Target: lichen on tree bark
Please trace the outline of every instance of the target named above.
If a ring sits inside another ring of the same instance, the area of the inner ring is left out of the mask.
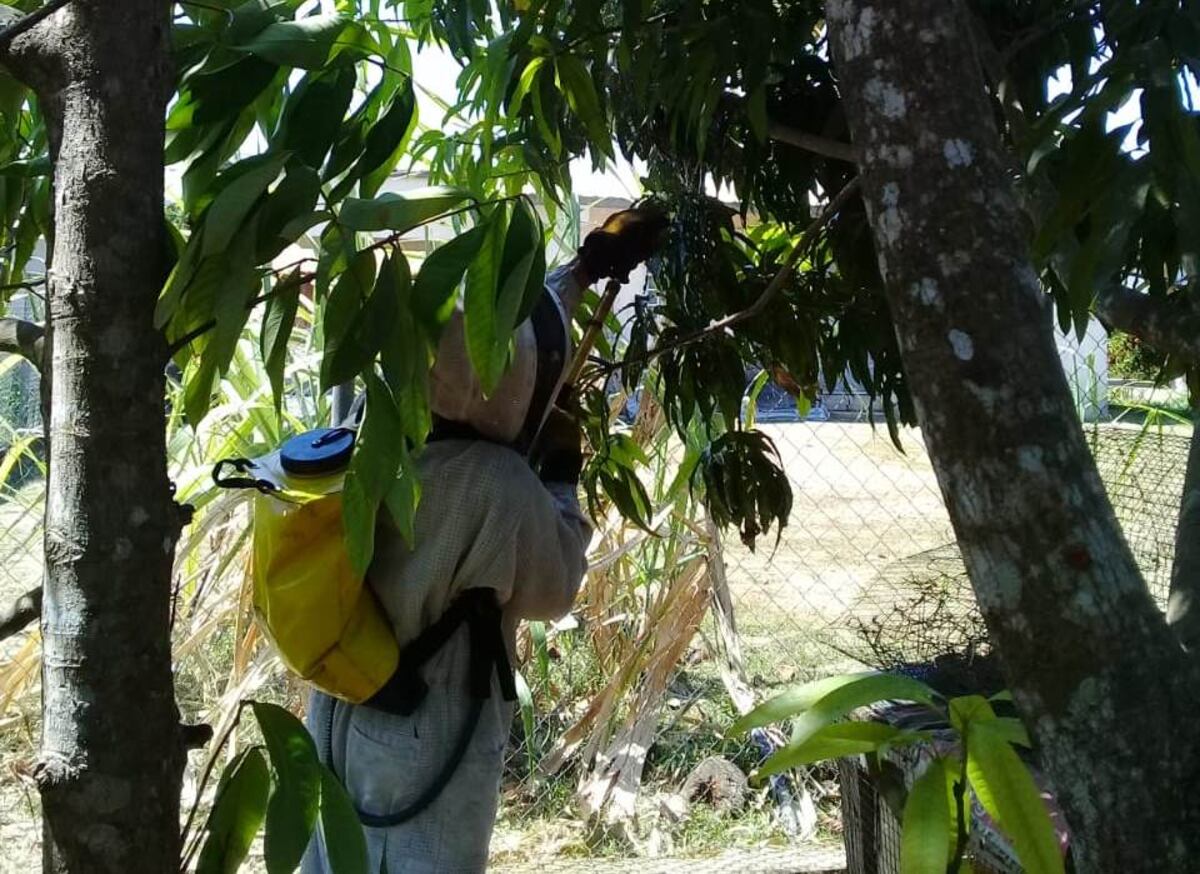
[[[1017,205],[962,4],[941,0],[828,0],[827,13],[833,55],[862,172],[864,193],[902,354],[925,439],[977,596],[1019,706],[1047,765],[1076,836],[1078,871],[1175,870],[1200,854],[1200,806],[1190,788],[1199,761],[1192,742],[1200,681],[1151,599],[1121,533],[1087,447],[1053,342],[1049,304],[1029,259],[1024,220]]]

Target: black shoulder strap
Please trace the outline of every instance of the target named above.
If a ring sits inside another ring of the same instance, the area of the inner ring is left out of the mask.
[[[361,705],[401,715],[411,714],[424,700],[428,687],[420,674],[420,669],[453,635],[465,623],[469,631],[469,671],[468,684],[470,703],[467,716],[448,758],[434,778],[415,800],[400,810],[385,814],[357,811],[361,822],[371,828],[390,828],[404,823],[418,815],[437,799],[453,777],[479,724],[484,702],[491,695],[491,676],[496,672],[503,700],[512,702],[517,698],[514,675],[501,627],[502,612],[493,589],[468,589],[459,595],[441,618],[402,649],[398,671],[377,694]],[[332,710],[328,734],[332,745]],[[332,749],[328,749],[327,760],[332,768]]]

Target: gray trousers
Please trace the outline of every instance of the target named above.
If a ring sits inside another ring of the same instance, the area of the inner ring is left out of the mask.
[[[469,645],[465,626],[426,664],[422,672],[431,691],[415,713],[406,717],[355,706],[314,691],[309,706],[308,723],[322,760],[336,772],[359,811],[382,816],[406,807],[435,780],[462,732],[471,703],[467,690]],[[513,705],[503,701],[494,676],[492,695],[486,700],[476,729],[460,765],[441,795],[425,810],[401,825],[385,829],[365,828],[371,874],[476,874],[486,869],[489,844],[497,810],[503,763],[513,715]],[[319,826],[301,867],[302,874],[326,874],[330,871]]]

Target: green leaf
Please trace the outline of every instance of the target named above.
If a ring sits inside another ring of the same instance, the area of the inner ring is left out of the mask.
[[[764,86],[760,86],[750,93],[747,102],[747,113],[751,129],[758,142],[763,143],[767,142],[768,118],[766,103],[766,90]]]
[[[422,493],[421,484],[415,465],[406,450],[403,455],[400,473],[385,496],[386,506],[397,528],[410,548],[415,542],[415,515]]]
[[[365,574],[373,555],[375,523],[379,505],[391,490],[404,452],[403,426],[391,391],[371,368],[363,373],[367,394],[365,415],[343,487],[343,519],[347,548],[352,568],[358,573]]]
[[[323,69],[308,73],[290,96],[284,108],[281,125],[283,135],[276,138],[283,149],[291,151],[308,166],[318,170],[322,166],[343,125],[346,113],[354,93],[357,76],[354,66],[345,65],[330,69]]]
[[[529,621],[527,625],[538,670],[538,681],[548,688],[550,681],[550,658],[545,621]]]
[[[503,360],[497,365],[497,349],[507,350],[507,346],[502,346],[497,325],[497,293],[498,275],[506,227],[505,210],[497,209],[487,224],[484,241],[479,252],[468,268],[464,304],[464,324],[468,353],[485,395],[491,395],[502,376]]]
[[[248,41],[237,47],[278,65],[309,69],[317,69],[324,65],[336,40],[348,23],[348,19],[343,16],[326,14],[312,16],[294,21],[277,22],[269,25]]]
[[[900,870],[905,874],[944,874],[947,866],[947,849],[952,840],[950,807],[947,792],[947,778],[944,760],[936,758],[913,784],[904,808],[900,853]]]
[[[403,434],[414,449],[422,446],[432,425],[432,416],[430,408],[428,377],[432,354],[431,344],[419,329],[411,310],[411,293],[412,279],[407,259],[399,253],[390,260],[388,269],[392,270],[398,303],[398,311],[391,334],[383,346],[380,357],[384,378],[393,394],[402,425]]]
[[[539,218],[527,199],[521,197],[515,204],[506,237],[501,272],[503,284],[498,302],[499,318],[499,337],[506,338],[532,311],[544,290],[545,266],[544,232]]]
[[[772,755],[758,771],[759,776],[764,777],[814,763],[877,751],[881,747],[910,742],[919,738],[917,734],[907,734],[896,728],[883,723],[863,721],[835,723],[824,727],[800,744],[789,744]]]
[[[208,256],[224,251],[238,233],[244,231],[243,225],[251,210],[270,184],[277,178],[290,156],[288,153],[281,153],[262,159],[250,159],[256,165],[231,182],[216,198],[208,209],[205,221],[202,254]]]
[[[557,82],[573,113],[584,123],[592,148],[607,157],[613,158],[611,135],[600,108],[599,100],[590,74],[582,61],[573,55],[558,55],[555,60]]]
[[[949,702],[948,707],[952,727],[961,734],[965,735],[970,725],[975,722],[996,720],[996,716],[988,700],[981,695],[971,695],[953,698]]]
[[[298,866],[308,845],[318,818],[321,793],[321,774],[319,758],[312,737],[298,719],[286,710],[273,704],[254,702],[252,707],[266,743],[275,777],[274,784],[267,807],[264,851],[267,874],[291,874]]]
[[[283,396],[283,381],[288,345],[297,313],[302,282],[302,277],[298,269],[277,283],[267,305],[263,320],[260,347],[267,374],[272,387],[276,413],[280,413]]]
[[[474,227],[434,250],[424,261],[414,283],[412,295],[412,312],[434,339],[452,312],[455,304],[455,290],[486,239],[487,230],[486,225]]]
[[[542,93],[540,87],[534,87],[531,92],[535,123],[542,139],[556,160],[562,158],[563,148],[562,138],[556,125],[552,125],[550,116],[544,111]]]
[[[869,672],[822,679],[788,691],[763,703],[737,721],[728,731],[731,736],[797,716],[803,717],[796,725],[805,725],[805,731],[794,734],[792,743],[801,743],[819,729],[858,707],[887,700],[915,701],[934,707],[938,694],[923,683],[901,675]]]
[[[510,100],[508,110],[509,117],[513,118],[518,116],[525,99],[537,81],[538,74],[546,62],[547,58],[543,56],[538,56],[529,61],[522,73],[517,86]]]
[[[976,796],[1012,841],[1022,866],[1030,874],[1061,874],[1064,868],[1056,837],[1046,806],[1028,768],[1012,748],[1004,730],[996,728],[994,722],[983,721],[970,724],[967,740],[969,782]]]
[[[1006,740],[1011,744],[1022,746],[1026,748],[1032,748],[1032,743],[1024,724],[1018,719],[1010,717],[998,717],[989,725],[989,731]]]
[[[394,169],[405,149],[418,120],[412,78],[406,78],[403,85],[393,97],[390,106],[380,119],[367,132],[363,152],[354,170],[354,175],[362,180],[362,194],[369,196],[374,194]]]
[[[369,874],[368,858],[364,831],[351,801],[335,774],[322,764],[321,769],[321,784],[320,823],[323,840],[332,874]]]
[[[528,771],[530,777],[536,773],[536,759],[534,747],[536,719],[536,712],[532,692],[522,673],[518,670],[513,672],[524,733],[522,745],[525,751]]]
[[[266,815],[270,785],[270,777],[266,762],[258,748],[253,747],[246,750],[227,767],[219,784],[215,802],[206,824],[207,835],[197,863],[197,874],[234,874],[245,859]]]
[[[288,165],[285,177],[266,197],[258,211],[258,243],[256,257],[259,263],[269,263],[293,243],[303,230],[288,234],[296,221],[311,216],[321,191],[320,177],[315,170],[298,160],[292,160]]]
[[[322,323],[325,346],[321,367],[322,388],[327,390],[356,376],[376,354],[382,344],[378,334],[373,333],[374,326],[367,323],[365,314],[369,300],[379,288],[376,278],[376,254],[367,249],[355,255],[350,267],[339,279],[325,304]],[[378,300],[374,307],[381,307]]]
[[[322,362],[322,386],[332,387],[350,381],[372,363],[392,334],[400,309],[397,282],[397,273],[393,265],[394,258],[404,259],[402,254],[393,256],[381,268],[372,291],[356,314],[350,328],[336,340],[334,346],[330,351],[328,344],[333,338],[327,336],[327,351]]]
[[[471,196],[465,190],[440,186],[414,190],[403,194],[389,193],[370,199],[347,198],[340,211],[340,221],[343,226],[353,231],[370,231],[389,230],[397,232],[405,232],[459,206]]]

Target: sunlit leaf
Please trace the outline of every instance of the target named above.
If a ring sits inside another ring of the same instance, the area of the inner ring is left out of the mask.
[[[258,748],[251,747],[238,756],[226,769],[219,784],[215,802],[206,824],[206,837],[197,865],[197,874],[235,874],[247,856],[254,839],[266,816],[270,786],[270,776],[266,761]]]
[[[268,874],[290,874],[297,868],[308,845],[317,821],[321,794],[321,770],[316,748],[312,737],[300,721],[281,707],[267,703],[254,702],[252,708],[266,743],[275,777],[267,808],[264,838],[264,855]]]

